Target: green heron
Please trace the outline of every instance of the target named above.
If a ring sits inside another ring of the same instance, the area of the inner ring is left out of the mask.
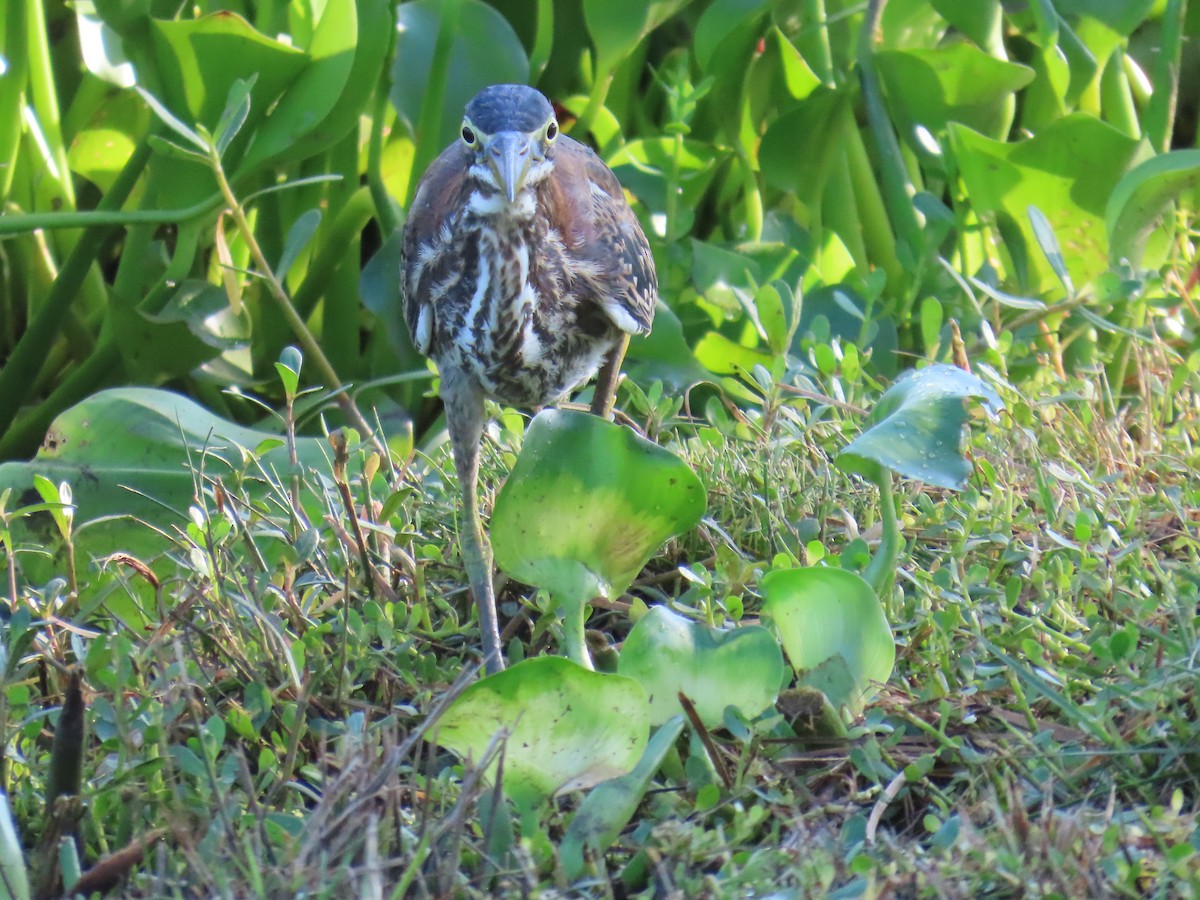
[[[436,158],[419,183],[405,226],[402,269],[406,320],[416,348],[436,362],[462,500],[461,551],[478,611],[486,671],[501,671],[503,664],[492,580],[492,552],[478,515],[477,490],[479,448],[485,422],[485,397],[510,406],[534,409],[557,403],[603,367],[591,410],[608,417],[629,336],[650,331],[657,294],[657,280],[648,242],[613,173],[592,150],[560,132],[552,105],[540,92],[523,85],[494,85],[479,92],[467,105],[459,138]]]

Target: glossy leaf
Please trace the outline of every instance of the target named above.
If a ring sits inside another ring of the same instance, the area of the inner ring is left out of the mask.
[[[236,81],[255,78],[248,124],[252,127],[307,64],[307,54],[259,33],[243,18],[233,13],[223,12],[190,20],[152,20],[151,29],[155,53],[163,80],[163,93],[158,98],[176,117],[214,129]]]
[[[509,576],[543,588],[560,599],[620,596],[664,541],[695,526],[705,508],[705,490],[697,475],[677,456],[625,428],[583,412],[552,409],[539,413],[530,424],[518,461],[496,500],[489,528],[496,562]]]
[[[617,672],[635,679],[647,690],[652,724],[661,724],[679,711],[678,693],[682,693],[692,701],[702,721],[710,728],[721,727],[726,707],[735,706],[750,720],[772,706],[782,683],[783,659],[775,638],[763,627],[750,625],[724,630],[694,622],[661,605],[654,607],[635,624],[622,647]]]
[[[630,677],[597,674],[561,657],[540,657],[523,661],[502,672],[482,679],[465,690],[442,715],[432,738],[467,761],[480,759],[499,730],[508,732],[503,755],[503,790],[521,809],[528,809],[557,793],[585,789],[633,770],[646,746],[650,726],[648,703],[643,688]],[[489,766],[489,777],[495,778],[497,758]]]
[[[311,59],[280,99],[276,107],[260,128],[247,152],[244,167],[251,169],[269,160],[279,162],[310,156],[333,144],[357,124],[364,104],[373,88],[391,40],[388,0],[357,0],[352,2],[326,4],[308,49]]]
[[[977,377],[954,366],[940,364],[907,373],[886,391],[869,415],[864,432],[838,454],[836,464],[844,470],[875,482],[883,468],[939,487],[958,490],[964,486],[971,469],[961,450],[964,426],[967,420],[966,400],[979,399],[990,412],[997,412],[1003,405],[997,393]]]
[[[895,662],[895,643],[889,623],[876,594],[862,577],[841,569],[812,567],[771,571],[762,578],[763,612],[778,632],[789,661],[798,674],[800,683],[822,690],[833,705],[856,714],[890,676]]]

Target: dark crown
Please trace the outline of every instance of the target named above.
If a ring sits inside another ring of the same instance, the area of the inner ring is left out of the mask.
[[[510,84],[500,84],[484,88],[468,103],[465,113],[470,122],[487,135],[503,131],[532,132],[546,123],[553,114],[553,108],[547,99],[535,89],[524,85]]]

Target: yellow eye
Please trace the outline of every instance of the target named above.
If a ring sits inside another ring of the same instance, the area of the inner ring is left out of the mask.
[[[468,145],[474,145],[476,141],[476,137],[474,131],[469,126],[464,124],[462,128],[461,135],[464,142]]]
[[[558,133],[558,126],[556,122],[552,120],[547,126],[545,134],[548,142],[554,141]]]

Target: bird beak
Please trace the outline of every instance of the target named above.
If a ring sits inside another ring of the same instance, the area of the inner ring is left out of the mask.
[[[495,134],[491,142],[488,153],[488,162],[495,173],[501,187],[510,203],[514,201],[523,186],[528,173],[532,157],[532,137],[523,133],[506,131]]]

